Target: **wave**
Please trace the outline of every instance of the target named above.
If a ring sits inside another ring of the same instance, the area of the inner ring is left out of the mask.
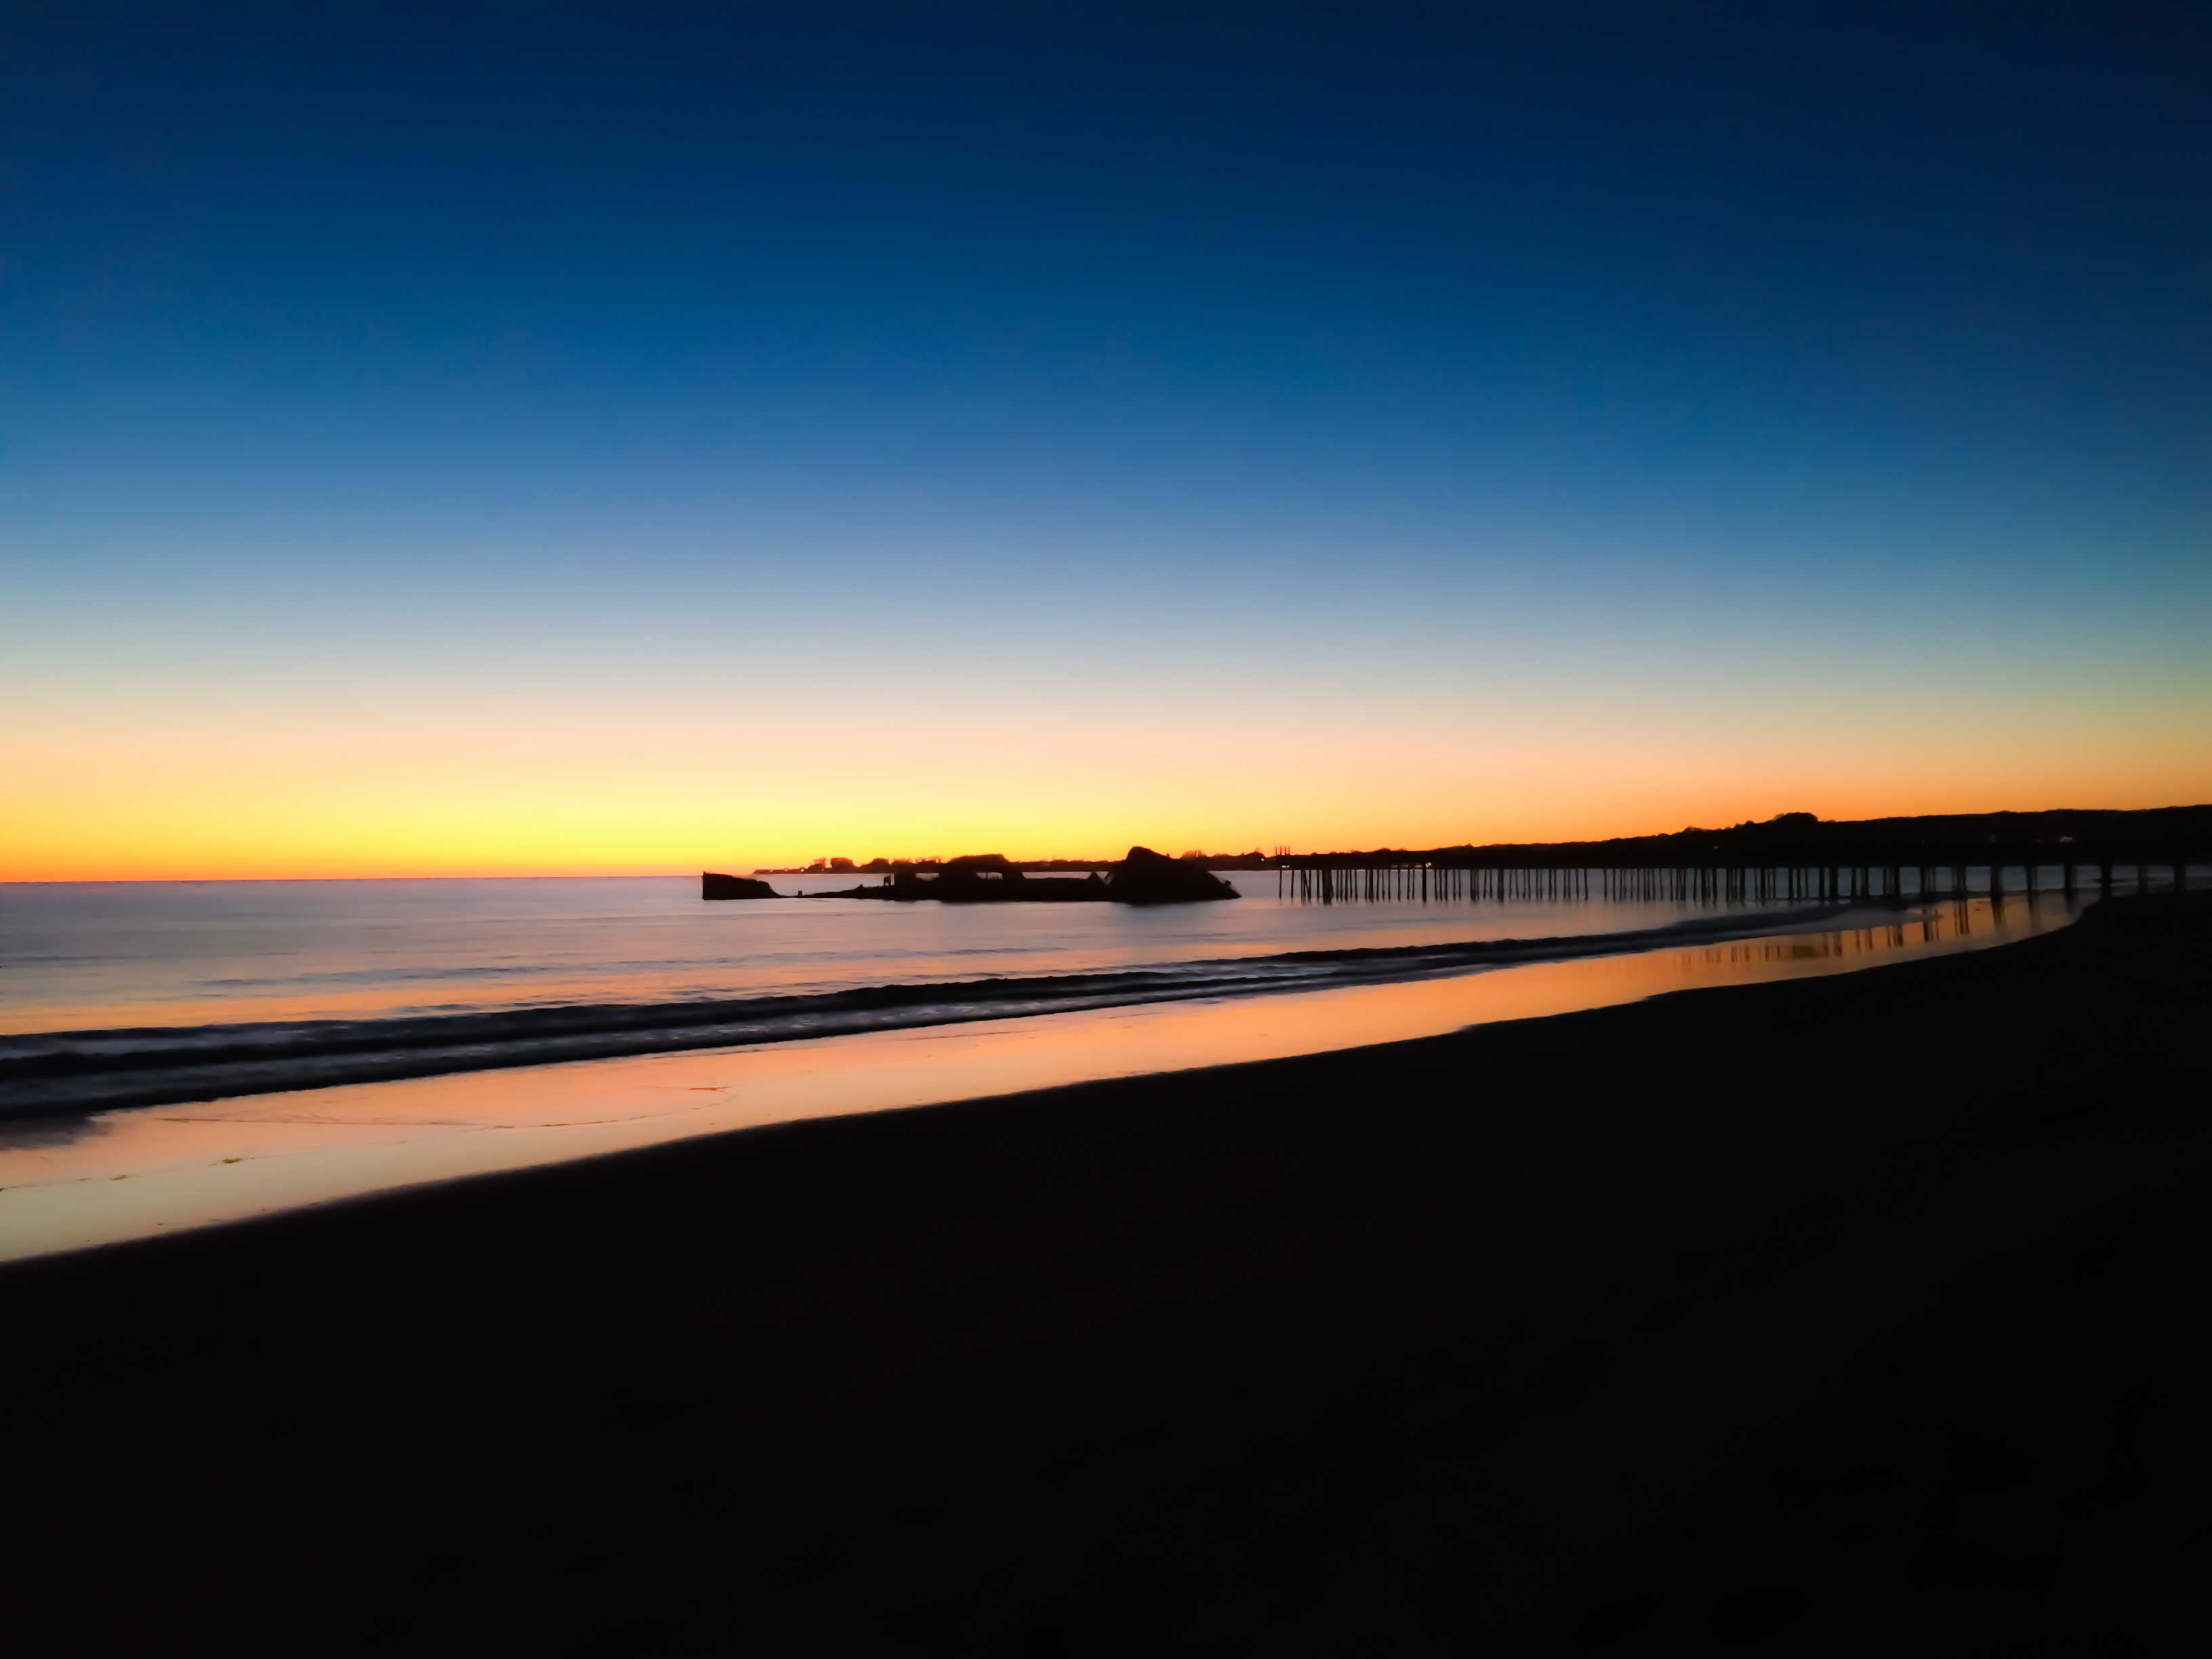
[[[1862,904],[1695,919],[1638,931],[1525,939],[1297,951],[1107,972],[883,986],[825,993],[650,1004],[593,1004],[453,1014],[53,1032],[0,1036],[0,1119],[92,1112],[475,1070],[795,1040],[1114,1006],[1381,982],[1774,934],[1820,926]]]

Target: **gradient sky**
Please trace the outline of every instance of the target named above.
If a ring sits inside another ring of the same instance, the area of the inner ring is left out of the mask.
[[[1401,845],[1644,832],[1808,809],[1825,817],[2212,800],[2212,15],[2203,7],[988,5],[110,5],[73,0],[0,15],[0,878],[686,871],[852,855]]]

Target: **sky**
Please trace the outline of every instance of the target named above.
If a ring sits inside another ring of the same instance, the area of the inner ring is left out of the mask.
[[[2201,95],[2212,16],[2203,6],[874,4],[44,4],[0,9],[0,879],[669,872],[852,857],[1401,847],[1645,833],[1810,810],[1826,817],[2212,801],[2212,100]]]

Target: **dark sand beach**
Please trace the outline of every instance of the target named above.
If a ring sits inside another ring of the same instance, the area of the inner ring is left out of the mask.
[[[2212,1115],[2204,1015],[2212,894],[2108,902],[2072,927],[2011,947],[1828,978],[1700,992],[1418,1042],[696,1140],[1,1268],[10,1632],[19,1651],[416,1650],[948,1655],[1975,1650],[2201,1651],[2212,1633],[2212,1373],[2200,1332],[2212,1302]]]

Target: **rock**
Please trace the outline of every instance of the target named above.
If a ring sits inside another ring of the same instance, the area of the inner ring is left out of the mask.
[[[1109,896],[1116,902],[1130,903],[1185,902],[1237,898],[1239,895],[1232,886],[1195,864],[1181,861],[1140,846],[1131,848],[1124,860],[1114,866],[1109,877]]]

